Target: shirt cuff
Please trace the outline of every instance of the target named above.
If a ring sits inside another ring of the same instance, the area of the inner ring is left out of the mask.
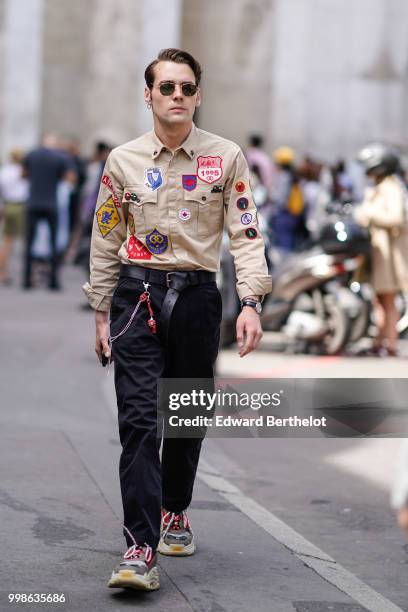
[[[268,275],[263,276],[255,278],[250,278],[243,281],[238,281],[236,286],[238,295],[240,300],[241,300],[250,295],[256,295],[262,297],[267,294],[271,292],[272,288],[272,278]]]
[[[88,299],[89,305],[95,310],[106,312],[110,310],[112,300],[112,296],[107,296],[98,292],[94,291],[90,284],[87,281],[82,287],[83,290]]]

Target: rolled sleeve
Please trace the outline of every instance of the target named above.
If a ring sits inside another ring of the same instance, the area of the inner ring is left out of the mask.
[[[226,227],[230,240],[230,252],[234,259],[237,280],[236,287],[240,300],[249,295],[256,295],[263,296],[272,290],[272,280],[267,267],[264,241],[258,225],[257,212],[249,182],[249,170],[244,155],[238,147],[224,191],[224,203],[226,210],[225,217]]]

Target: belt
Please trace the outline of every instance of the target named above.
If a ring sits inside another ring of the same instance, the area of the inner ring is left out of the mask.
[[[163,338],[167,339],[170,320],[173,309],[181,292],[187,287],[216,282],[216,273],[203,270],[187,271],[166,271],[140,267],[133,265],[122,264],[120,270],[120,276],[125,277],[132,278],[167,287],[167,291],[162,305],[160,317],[160,330]]]

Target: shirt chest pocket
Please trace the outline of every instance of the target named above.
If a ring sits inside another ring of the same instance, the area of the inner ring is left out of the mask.
[[[197,233],[198,237],[205,238],[210,236],[218,232],[222,231],[224,220],[223,193],[212,193],[210,188],[199,187],[190,192],[184,191],[184,200],[187,208],[191,208],[196,210],[197,226]]]
[[[129,207],[129,211],[133,216],[135,228],[135,235],[138,236],[142,235],[145,236],[150,233],[156,228],[160,230],[159,226],[159,218],[157,202],[157,191],[153,191],[144,185],[138,184],[125,185],[122,200],[127,203]]]

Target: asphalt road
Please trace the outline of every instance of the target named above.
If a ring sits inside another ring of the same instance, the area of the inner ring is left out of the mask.
[[[97,364],[93,351],[93,313],[79,308],[84,301],[80,289],[82,278],[79,270],[69,267],[64,273],[64,292],[55,294],[39,289],[24,294],[16,288],[0,288],[1,317],[0,502],[1,564],[0,610],[43,609],[116,611],[135,606],[141,609],[212,612],[256,610],[278,612],[347,612],[408,610],[407,575],[408,547],[389,507],[389,493],[399,441],[394,439],[206,439],[190,516],[198,545],[197,554],[187,559],[160,558],[161,590],[148,594],[107,590],[106,583],[113,566],[124,551],[118,473],[119,447],[112,377]],[[267,335],[259,352],[240,360],[234,348],[221,353],[218,365],[219,376],[274,377],[406,377],[406,361],[295,356],[274,352],[274,337]],[[63,593],[67,602],[37,605],[7,602],[9,593]]]

